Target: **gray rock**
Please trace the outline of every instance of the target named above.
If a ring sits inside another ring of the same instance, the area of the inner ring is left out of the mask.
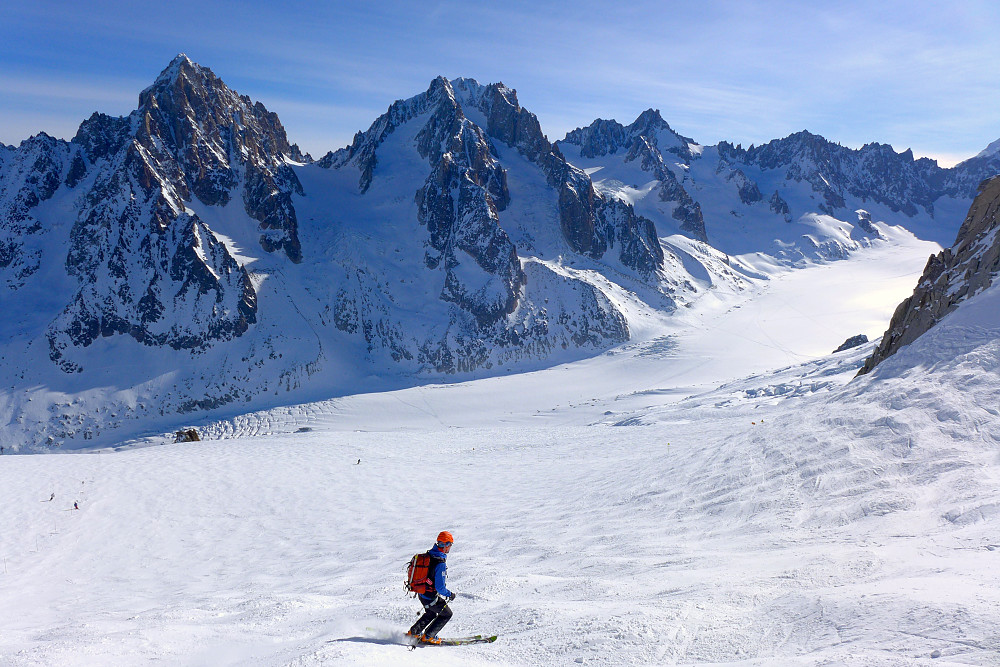
[[[791,222],[792,219],[789,206],[786,201],[782,198],[777,190],[773,194],[769,201],[770,209],[772,212],[782,216],[785,222]]]
[[[862,334],[858,334],[849,338],[832,352],[836,353],[857,347],[870,342],[866,335]]]
[[[858,226],[866,233],[870,235],[881,236],[881,234],[878,229],[874,226],[871,215],[868,211],[859,208],[856,212],[858,219]]]

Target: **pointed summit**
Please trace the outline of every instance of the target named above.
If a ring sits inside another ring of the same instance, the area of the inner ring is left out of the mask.
[[[669,129],[669,126],[662,117],[658,109],[649,108],[641,113],[633,123],[629,127],[629,129],[639,131],[639,133],[645,135],[652,131],[663,129]]]
[[[194,67],[198,66],[184,53],[178,53],[171,61],[165,71],[175,68],[179,68],[183,65]]]
[[[180,53],[172,59],[166,67],[161,71],[152,84],[140,93],[140,103],[147,92],[155,88],[172,85],[179,78],[186,74],[192,74],[202,68],[191,60],[186,54]]]
[[[439,75],[431,81],[426,94],[432,102],[439,101],[443,98],[452,102],[455,98],[451,84],[445,76]]]
[[[674,131],[662,117],[659,110],[651,108],[641,113],[637,119],[626,128],[626,134],[630,137],[643,137],[654,145],[662,152],[672,153],[687,161],[692,160],[691,146],[695,144],[693,139],[681,135]]]
[[[276,114],[231,89],[207,67],[203,67],[179,53],[150,86],[140,93],[135,140],[145,149],[142,158],[177,165],[178,190],[182,199],[192,194],[205,205],[226,205],[234,194],[242,197],[247,212],[260,223],[262,246],[267,252],[282,248],[293,262],[301,260],[294,209],[290,201],[290,192],[301,192],[301,185],[285,164],[286,157],[302,159],[298,148],[289,144],[285,131]],[[150,167],[150,173],[159,173],[159,168]]]
[[[581,146],[580,152],[583,157],[593,158],[617,152],[619,148],[626,143],[626,128],[614,120],[597,119],[590,125],[584,128],[578,128],[568,133],[563,141],[570,144]]]
[[[171,61],[160,73],[151,85],[142,91],[139,96],[139,102],[140,108],[147,107],[153,99],[160,101],[166,96],[172,96],[175,91],[195,89],[210,89],[236,96],[209,68],[201,66],[194,62],[184,54],[178,54]]]

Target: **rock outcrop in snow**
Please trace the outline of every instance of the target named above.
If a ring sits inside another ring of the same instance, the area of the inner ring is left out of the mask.
[[[962,302],[989,287],[1000,269],[1000,217],[1000,175],[982,183],[953,246],[930,258],[913,294],[896,309],[888,328],[876,350],[866,361],[859,375],[868,373],[884,360],[925,333]]]

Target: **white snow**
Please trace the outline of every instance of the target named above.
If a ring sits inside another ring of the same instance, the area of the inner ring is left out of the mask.
[[[867,377],[848,382],[872,346],[830,354],[850,334],[880,335],[896,302],[908,292],[931,245],[902,239],[840,261],[776,274],[761,287],[712,291],[671,319],[630,312],[633,341],[596,358],[525,374],[355,396],[247,415],[206,428],[207,442],[163,445],[156,437],[86,454],[0,457],[2,665],[688,665],[1000,665],[1000,415],[995,398],[1000,390],[1000,288],[987,289]],[[496,644],[409,650],[396,643],[418,610],[400,588],[404,563],[445,528],[457,536],[449,561],[449,586],[460,593],[446,635],[500,633]]]

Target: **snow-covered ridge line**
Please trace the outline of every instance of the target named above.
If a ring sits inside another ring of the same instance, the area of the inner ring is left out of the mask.
[[[892,218],[923,237],[949,244],[959,219],[982,181],[1000,172],[1000,155],[989,150],[952,168],[942,168],[928,158],[915,159],[911,151],[896,152],[888,145],[874,142],[854,150],[805,131],[747,149],[724,141],[707,148],[675,132],[652,108],[627,127],[615,121],[598,120],[587,127],[571,131],[560,143],[575,162],[591,171],[601,187],[639,205],[643,212],[659,211],[658,217],[733,254],[746,253],[747,245],[734,239],[731,225],[771,226],[780,235],[779,221],[791,222],[811,212],[851,221],[855,209],[867,210],[881,219]],[[657,184],[654,201],[647,186],[636,202],[635,185],[653,178]]]
[[[26,448],[91,446],[130,429],[130,435],[206,413],[219,415],[365,390],[526,371],[592,356],[627,341],[708,294],[737,292],[789,265],[843,258],[855,250],[904,238],[874,212],[865,225],[807,212],[792,225],[737,229],[684,193],[686,177],[714,159],[690,140],[679,137],[652,111],[631,127],[636,163],[662,184],[645,199],[605,178],[610,166],[593,177],[545,136],[538,121],[507,85],[439,77],[421,94],[395,103],[348,147],[315,162],[289,141],[276,115],[225,85],[213,72],[180,54],[140,96],[138,109],[123,118],[94,113],[69,143],[41,135],[0,153],[0,278],[13,295],[0,362],[6,388],[4,436]],[[705,223],[743,236],[740,253],[721,243],[722,253],[703,243]],[[724,182],[752,198],[751,172],[740,178],[726,171]]]

